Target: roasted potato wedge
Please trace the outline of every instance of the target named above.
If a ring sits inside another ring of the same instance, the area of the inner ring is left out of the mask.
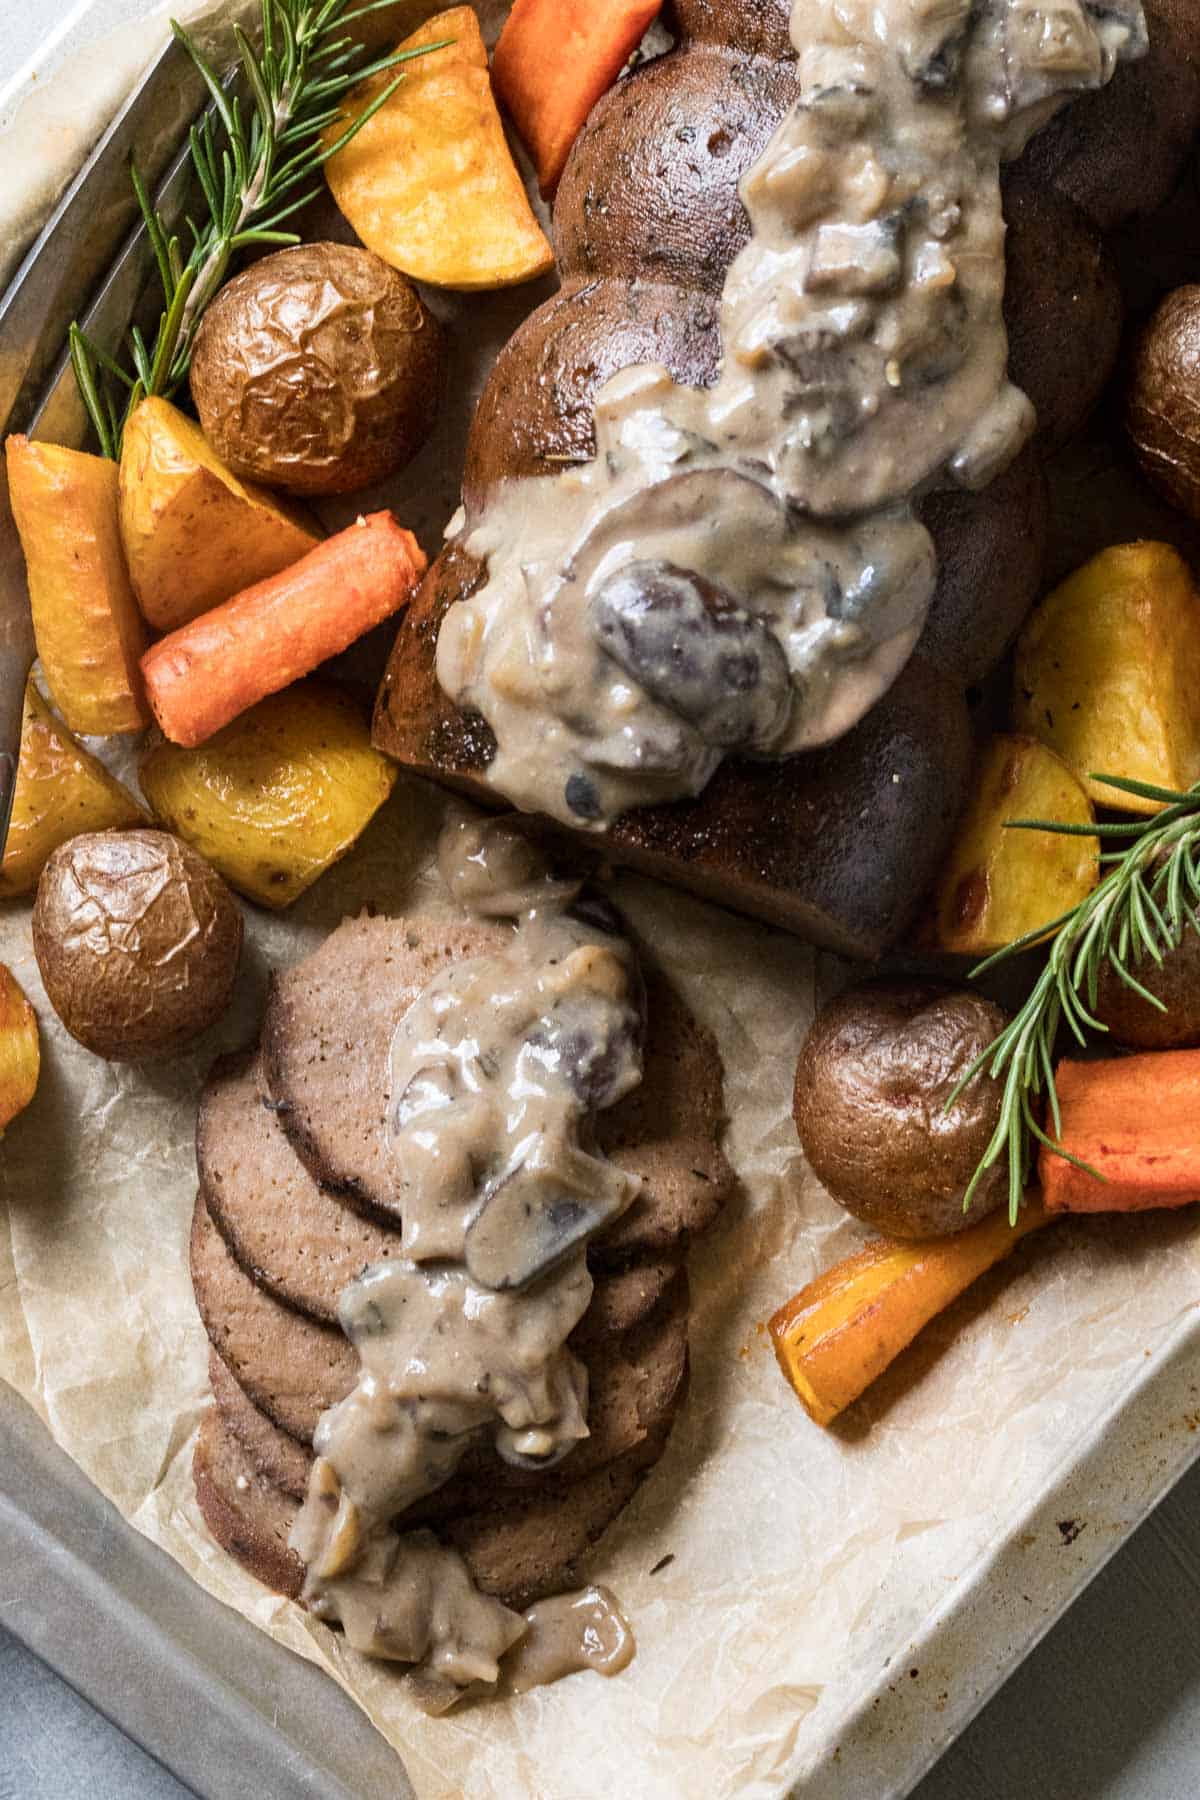
[[[389,760],[371,747],[368,726],[355,704],[340,691],[316,682],[305,682],[269,698],[195,750],[164,743],[150,751],[140,767],[141,786],[156,817],[201,853],[235,889],[268,908],[281,909],[291,904],[351,848],[391,791],[398,773]]]
[[[40,1074],[40,1043],[36,1017],[32,1007],[17,981],[6,966],[0,964],[0,1137],[18,1114],[28,1106],[35,1094]]]
[[[1154,813],[1159,802],[1125,794],[1094,778],[1107,773],[1178,790],[1200,780],[1200,601],[1187,566],[1172,546],[1145,540],[1106,549],[1069,577],[1034,611],[1018,642],[1015,671],[1014,724],[1054,750],[1072,769],[1095,802],[1127,812]]]
[[[137,732],[149,723],[138,664],[145,645],[145,630],[129,579],[118,525],[118,469],[108,459],[15,435],[7,440],[6,459],[12,510],[25,557],[35,637],[45,681],[70,730],[99,735]]]
[[[126,426],[120,468],[120,526],[133,589],[144,617],[159,630],[170,631],[298,560],[322,540],[316,521],[251,483],[242,481],[221,464],[196,424],[166,400],[153,398],[141,401]]]
[[[1093,823],[1093,808],[1080,782],[1058,756],[1031,737],[996,735],[983,752],[970,799],[937,891],[935,922],[938,948],[950,953],[982,957],[1048,924],[1082,900],[1096,884],[1099,872],[1099,839],[1009,828],[1008,820],[1041,819],[1070,824]]]
[[[77,743],[52,712],[31,679],[26,688],[20,754],[10,826],[0,873],[0,900],[32,892],[47,861],[60,845],[77,834],[146,824],[149,820],[134,798],[98,760]]]
[[[527,282],[553,268],[554,253],[535,217],[507,143],[490,82],[486,52],[473,8],[463,5],[433,17],[403,42],[403,50],[450,40],[446,47],[406,64],[402,84],[349,144],[331,156],[324,169],[335,201],[364,244],[399,271],[434,285],[460,290],[493,289]],[[331,146],[392,78],[390,72],[364,81],[348,98],[342,116],[326,130],[325,145]]]

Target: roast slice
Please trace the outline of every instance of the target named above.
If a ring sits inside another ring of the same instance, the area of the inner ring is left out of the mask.
[[[311,957],[275,978],[263,1033],[263,1065],[268,1091],[286,1135],[318,1182],[378,1216],[398,1218],[396,1179],[386,1133],[389,1052],[396,1024],[417,993],[444,962],[479,954],[495,944],[502,928],[366,917],[345,921]],[[667,1252],[711,1222],[733,1187],[732,1173],[719,1145],[724,1121],[721,1062],[712,1036],[697,1023],[665,979],[647,969],[648,1026],[644,1081],[626,1100],[597,1118],[597,1140],[617,1164],[643,1178],[643,1192],[595,1251],[620,1259]]]
[[[358,1355],[339,1330],[299,1314],[256,1285],[229,1253],[200,1198],[196,1204],[191,1241],[191,1270],[197,1306],[215,1352],[246,1397],[271,1423],[300,1445],[310,1445],[319,1415],[351,1391],[358,1374]],[[669,1425],[681,1396],[687,1353],[688,1288],[685,1275],[679,1270],[652,1312],[639,1324],[620,1334],[604,1330],[590,1314],[573,1343],[589,1371],[589,1435],[558,1467],[573,1478],[633,1449]],[[502,1462],[482,1438],[462,1463],[457,1483],[483,1482],[482,1492],[541,1484],[547,1476]],[[439,1490],[440,1506],[456,1505],[453,1486]],[[270,1464],[273,1479],[282,1479],[278,1465]]]

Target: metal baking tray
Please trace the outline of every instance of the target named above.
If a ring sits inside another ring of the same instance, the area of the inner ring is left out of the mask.
[[[413,1792],[397,1757],[336,1685],[202,1592],[169,1558],[134,1531],[53,1442],[32,1410],[0,1379],[0,1622],[205,1800],[331,1796],[400,1800]],[[1169,1357],[1137,1371],[1120,1414],[1078,1449],[1030,1513],[1009,1520],[1005,1535],[877,1679],[874,1691],[847,1725],[835,1752],[794,1791],[803,1800],[902,1800],[1023,1658],[1169,1489],[1200,1456],[1196,1419],[1198,1315],[1190,1334]],[[146,0],[87,0],[68,14],[41,73],[96,39],[106,26],[146,10]],[[155,122],[134,116],[140,143],[154,139]]]

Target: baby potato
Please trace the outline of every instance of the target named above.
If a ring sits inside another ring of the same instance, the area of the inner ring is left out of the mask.
[[[1140,1049],[1169,1050],[1200,1045],[1200,933],[1186,924],[1179,944],[1164,951],[1161,964],[1147,956],[1130,968],[1135,980],[1166,1007],[1164,1012],[1122,981],[1108,962],[1101,969],[1095,1014],[1118,1042]]]
[[[915,980],[887,980],[865,984],[841,994],[819,1013],[802,1048],[796,1072],[793,1117],[804,1154],[829,1194],[851,1214],[892,1238],[922,1238],[961,1232],[999,1204],[1007,1193],[1008,1167],[1002,1158],[979,1183],[969,1213],[962,1208],[966,1190],[995,1130],[1001,1108],[1001,1084],[982,1072],[975,1076],[951,1109],[946,1105],[958,1082],[1005,1027],[1005,1013],[976,992]]]
[[[935,916],[937,945],[946,952],[982,957],[1048,924],[1082,900],[1098,882],[1099,843],[1097,838],[1015,829],[1006,822],[1021,819],[1041,819],[1068,824],[1091,824],[1095,816],[1088,796],[1070,769],[1051,751],[1030,737],[997,735],[984,750],[971,797],[937,891]]]
[[[298,245],[256,261],[224,287],[207,310],[195,343],[190,387],[206,438],[227,467],[240,476],[301,495],[337,494],[363,488],[404,467],[423,445],[435,422],[442,389],[444,333],[410,281],[367,249],[330,242]]]
[[[1161,809],[1159,801],[1126,794],[1096,778],[1106,773],[1173,789],[1186,789],[1200,777],[1200,601],[1187,566],[1170,544],[1143,541],[1107,548],[1066,579],[1036,608],[1018,642],[1014,678],[1013,725],[1054,750],[1073,771],[1095,803],[1127,812],[1151,814]]]
[[[79,835],[57,849],[42,872],[32,920],[34,948],[47,996],[68,1032],[90,1051],[112,1062],[136,1062],[176,1053],[223,1014],[232,998],[243,938],[242,915],[224,883],[204,860],[177,838],[156,830],[134,830]]]
[[[371,746],[368,725],[349,696],[318,682],[303,682],[265,700],[194,750],[164,742],[148,753],[139,771],[143,791],[155,815],[200,851],[236,890],[272,910],[289,906],[354,844],[395,785],[397,767]]]

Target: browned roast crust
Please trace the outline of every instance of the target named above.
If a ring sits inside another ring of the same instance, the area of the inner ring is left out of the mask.
[[[579,840],[611,859],[860,959],[873,959],[902,934],[939,866],[965,800],[971,764],[970,728],[959,684],[915,657],[881,701],[853,731],[820,751],[784,760],[726,760],[699,799],[628,812],[599,839],[582,835]],[[452,546],[435,564],[415,598],[390,661],[376,705],[374,740],[378,747],[416,771],[489,798],[479,777],[495,747],[484,721],[457,712],[441,691],[433,665],[437,628],[472,565],[462,550]]]
[[[560,472],[564,462],[588,460],[594,452],[594,399],[601,385],[621,369],[650,361],[664,364],[676,379],[697,387],[712,385],[718,371],[720,351],[716,296],[699,289],[675,290],[635,275],[629,278],[573,279],[528,318],[498,356],[478,405],[467,446],[463,490],[467,505],[475,509],[498,480],[524,475],[550,475]]]
[[[400,1014],[444,961],[479,954],[506,940],[505,929],[367,918],[346,921],[315,954],[275,979],[264,1024],[262,1068],[288,1138],[318,1182],[382,1217],[398,1218],[398,1195],[384,1127],[391,1037]],[[597,1137],[612,1160],[644,1178],[644,1192],[595,1253],[609,1260],[660,1254],[709,1224],[733,1187],[733,1176],[719,1146],[724,1119],[721,1064],[715,1042],[660,974],[646,969],[649,1020],[643,1081],[633,1095],[598,1120]]]
[[[358,1376],[358,1357],[341,1332],[296,1312],[256,1285],[232,1257],[199,1198],[193,1218],[190,1258],[195,1300],[212,1345],[233,1379],[256,1408],[299,1444],[310,1444],[321,1413],[349,1394]],[[686,1355],[688,1296],[686,1277],[680,1268],[649,1315],[622,1334],[603,1330],[602,1319],[588,1320],[573,1343],[589,1371],[589,1436],[566,1459],[573,1479],[631,1449],[675,1413]],[[479,1476],[490,1489],[522,1488],[546,1478],[501,1462],[483,1442],[464,1461],[462,1479]],[[453,1490],[441,1490],[448,1505]]]
[[[1061,447],[1078,435],[1102,395],[1117,361],[1124,310],[1116,268],[1097,229],[1067,196],[1033,179],[1018,164],[1004,182],[1007,270],[1003,313],[1009,342],[1009,372],[1013,381],[1029,395],[1038,412],[1038,441],[1047,452]]]
[[[315,1182],[292,1148],[265,1091],[255,1050],[220,1059],[203,1090],[197,1122],[197,1163],[204,1202],[229,1251],[253,1280],[286,1304],[325,1324],[337,1325],[339,1293],[368,1267],[399,1253],[399,1228],[357,1211]],[[592,1259],[602,1274],[585,1324],[589,1333],[624,1332],[650,1312],[678,1270],[679,1257],[667,1254],[616,1267],[624,1249],[618,1236],[604,1255]],[[648,1136],[646,1155],[654,1166],[662,1124],[645,1131],[636,1111],[629,1109],[622,1134],[631,1159],[637,1156],[641,1137]],[[628,1227],[635,1238],[648,1235],[636,1212]],[[720,1090],[704,1095],[720,1118]],[[653,1177],[656,1186],[674,1179],[674,1169]]]
[[[1194,144],[1200,121],[1200,37],[1194,0],[1142,0],[1151,42],[1146,58],[1120,65],[1108,87],[1075,100],[1035,136],[1022,159],[1023,170],[1037,184],[1054,187],[1077,205],[1103,230],[1112,229],[1131,216],[1154,211],[1166,201]]]
[[[478,1587],[520,1610],[540,1595],[569,1587],[576,1563],[632,1498],[653,1461],[642,1448],[573,1484],[546,1484],[543,1490],[513,1496],[504,1508],[465,1513],[439,1525],[439,1535],[462,1553]],[[303,1566],[287,1542],[298,1508],[295,1500],[258,1473],[236,1434],[215,1407],[204,1416],[193,1457],[193,1472],[200,1510],[215,1540],[265,1586],[297,1599],[303,1583]],[[414,1526],[427,1521],[414,1515],[404,1522]],[[666,1435],[653,1451],[660,1453]]]
[[[672,53],[644,68],[637,81],[617,83],[594,108],[564,172],[555,206],[555,247],[564,279],[623,276],[679,289],[703,289],[719,298],[728,267],[750,238],[749,220],[738,194],[740,178],[757,162],[799,90],[794,58],[752,55],[715,42]],[[662,205],[664,169],[670,182],[670,204]]]
[[[1005,473],[979,493],[947,488],[928,495],[919,506],[920,517],[933,538],[938,556],[938,582],[917,654],[966,688],[976,684],[997,664],[1017,634],[1039,592],[1045,565],[1049,515],[1048,487],[1038,450],[1029,444]]]

